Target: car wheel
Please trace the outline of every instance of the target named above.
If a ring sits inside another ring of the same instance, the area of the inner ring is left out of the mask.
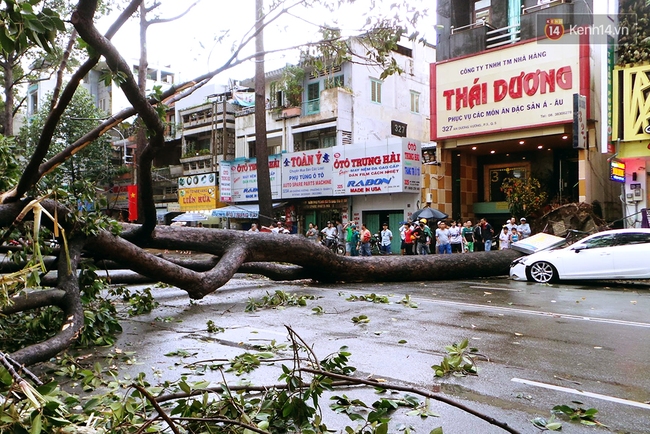
[[[527,268],[526,273],[529,280],[539,283],[551,283],[557,281],[558,277],[558,274],[554,266],[547,262],[541,261],[539,262],[534,262],[531,266]]]

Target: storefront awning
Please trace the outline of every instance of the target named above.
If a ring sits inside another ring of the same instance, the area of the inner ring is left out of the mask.
[[[172,221],[177,222],[194,222],[205,221],[209,218],[207,216],[201,213],[195,212],[187,212],[183,214],[181,214],[173,218]]]
[[[253,205],[233,205],[215,209],[212,210],[210,215],[213,217],[228,218],[232,218],[253,219],[259,217],[259,204]],[[286,202],[281,203],[273,204],[273,208],[277,208],[286,204]]]

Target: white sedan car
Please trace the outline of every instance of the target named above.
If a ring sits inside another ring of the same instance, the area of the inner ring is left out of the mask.
[[[511,264],[510,277],[515,280],[525,280],[541,283],[550,283],[562,279],[595,279],[599,280],[610,279],[650,279],[650,229],[621,229],[599,232],[589,236],[567,247],[540,251],[517,259]]]

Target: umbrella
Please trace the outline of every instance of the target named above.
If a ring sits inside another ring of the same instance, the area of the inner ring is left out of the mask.
[[[438,210],[428,207],[420,209],[413,213],[411,217],[413,221],[416,221],[423,218],[428,220],[433,219],[438,219],[436,220],[444,219],[448,217],[448,215]]]
[[[187,212],[183,214],[181,214],[173,218],[172,221],[177,222],[192,222],[203,221],[207,220],[207,218],[204,214],[198,213],[193,213]]]

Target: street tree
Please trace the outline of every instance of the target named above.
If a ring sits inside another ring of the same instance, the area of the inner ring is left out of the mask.
[[[336,257],[327,249],[297,237],[224,230],[162,226],[156,224],[151,171],[153,159],[164,147],[163,101],[169,104],[182,98],[220,73],[257,56],[243,54],[246,46],[254,42],[254,29],[219,67],[157,95],[143,96],[129,65],[110,40],[123,23],[138,10],[143,0],[132,0],[105,35],[94,26],[98,0],[81,0],[69,20],[89,49],[88,58],[79,67],[62,90],[57,101],[48,112],[18,181],[0,195],[0,228],[30,228],[34,236],[35,251],[39,241],[37,229],[47,227],[59,240],[62,247],[57,261],[50,266],[58,272],[58,279],[54,288],[37,291],[24,290],[24,284],[37,273],[32,267],[22,286],[6,290],[11,303],[4,305],[1,312],[6,315],[54,305],[60,307],[60,327],[52,337],[14,351],[11,356],[19,364],[29,365],[48,359],[69,347],[84,327],[84,293],[75,270],[89,259],[108,260],[140,274],[184,289],[190,298],[199,299],[218,290],[237,272],[257,273],[276,279],[312,279],[329,282],[353,282],[406,281],[464,278],[505,274],[514,252],[454,256],[362,258]],[[136,114],[146,128],[148,140],[140,156],[138,181],[144,208],[142,224],[122,224],[94,214],[80,214],[72,202],[63,202],[37,189],[44,176],[58,170],[112,128]],[[57,127],[63,123],[83,78],[98,61],[104,58],[132,106],[104,120],[61,149],[55,151]],[[373,28],[367,29],[371,44],[378,52],[374,60],[391,67],[390,53],[394,46],[390,41],[409,33],[391,21],[379,20]],[[150,253],[149,248],[203,252],[210,255],[210,260],[181,262]],[[284,8],[272,9],[283,14],[304,1],[286,2]],[[372,42],[372,36],[378,34],[383,42]],[[334,38],[326,42],[331,46],[337,42]],[[41,257],[36,254],[31,259],[36,261]],[[393,27],[392,39],[388,38]]]
[[[55,74],[60,78],[66,68],[74,66],[73,43],[76,38],[74,29],[67,33],[65,23],[60,18],[61,14],[69,14],[73,6],[73,1],[39,0],[27,1],[5,1],[5,7],[0,10],[0,21],[2,25],[0,32],[0,74],[4,95],[1,130],[4,135],[13,136],[14,116],[25,107],[26,97],[22,89],[30,82],[36,81]]]
[[[92,143],[61,164],[57,169],[43,178],[42,186],[45,190],[52,189],[58,186],[65,186],[71,189],[71,193],[78,195],[82,192],[76,190],[76,184],[81,181],[92,184],[99,187],[109,185],[113,180],[119,167],[112,164],[112,148],[110,143],[109,136],[101,136]],[[48,153],[45,158],[48,159],[61,152],[84,135],[88,131],[96,127],[108,115],[96,107],[92,97],[86,88],[79,87],[64,112],[60,122],[56,126]],[[20,155],[31,155],[34,151],[42,130],[49,114],[48,110],[42,109],[25,124],[21,130],[18,137]],[[53,94],[46,96],[46,101],[52,101]]]

